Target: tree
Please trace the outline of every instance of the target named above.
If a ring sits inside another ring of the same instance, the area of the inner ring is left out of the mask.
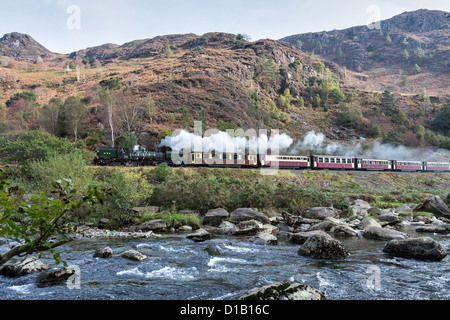
[[[434,129],[448,135],[450,135],[450,104],[447,104],[436,116],[432,122],[431,124]]]
[[[321,73],[325,68],[325,66],[322,62],[318,61],[313,64],[313,66],[314,68],[317,73]]]
[[[415,73],[418,74],[421,72],[421,68],[417,65],[419,64],[415,64],[414,69]]]
[[[172,50],[169,45],[168,40],[165,40],[163,47],[160,54],[163,56],[167,57],[165,58],[170,58],[173,54]]]
[[[115,115],[115,102],[114,98],[110,92],[109,89],[104,90],[100,95],[101,102],[103,106],[106,116],[105,115],[107,124],[108,123],[110,131],[111,141],[111,146],[114,147],[115,145],[115,140],[116,134],[115,130],[116,126]]]
[[[146,98],[143,103],[145,116],[149,118],[150,118],[150,122],[153,122],[153,118],[155,117],[157,112],[157,108],[154,100],[151,95],[152,94],[148,94]]]
[[[0,267],[16,256],[25,257],[31,254],[50,250],[57,265],[62,262],[67,266],[65,262],[61,260],[60,254],[54,251],[54,249],[73,240],[68,235],[73,229],[67,220],[67,214],[76,208],[86,205],[90,205],[98,202],[102,203],[104,193],[97,188],[92,188],[78,200],[74,199],[77,190],[70,180],[65,179],[53,182],[53,186],[55,189],[51,198],[46,196],[42,193],[38,196],[33,197],[30,203],[16,201],[17,195],[23,193],[18,187],[12,187],[7,178],[7,174],[8,168],[0,170],[0,237],[16,243],[18,243],[8,251],[0,255]],[[23,222],[19,224],[14,223],[13,217],[20,214],[24,217]]]
[[[403,54],[403,58],[404,56],[405,61],[409,61],[410,55],[405,47]]]
[[[87,112],[87,106],[80,101],[82,100],[78,97],[70,97],[65,100],[64,104],[66,116],[67,126],[71,132],[71,134],[74,138],[75,142],[78,141],[79,134],[81,130],[81,122],[85,119]]]
[[[397,113],[399,110],[399,108],[394,98],[391,93],[387,90],[385,90],[382,95],[381,101],[381,105],[382,107],[387,113],[391,115]]]
[[[125,90],[125,91],[116,93],[114,97],[116,101],[117,117],[121,124],[119,128],[125,135],[130,136],[134,135],[139,136],[142,130],[143,124],[143,119],[145,112],[145,107],[136,96],[131,90]]]
[[[342,61],[344,57],[344,55],[342,51],[341,47],[339,47],[336,54],[336,58],[338,61]]]
[[[47,105],[42,108],[40,115],[40,120],[41,124],[45,129],[45,130],[54,135],[58,135],[59,131],[58,124],[58,120],[60,111],[63,104],[62,100],[59,98],[52,98]]]

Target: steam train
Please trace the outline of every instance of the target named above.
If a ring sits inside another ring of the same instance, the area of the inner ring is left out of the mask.
[[[154,166],[166,162],[169,166],[200,167],[245,168],[274,168],[279,169],[302,170],[306,169],[319,170],[395,171],[412,172],[450,172],[450,162],[429,162],[405,160],[406,161],[394,160],[371,159],[326,155],[312,155],[308,156],[292,155],[265,155],[230,153],[180,151],[173,151],[168,148],[161,149],[156,152],[150,152],[143,149],[132,149],[123,147],[111,148],[101,146],[92,164],[98,166]]]

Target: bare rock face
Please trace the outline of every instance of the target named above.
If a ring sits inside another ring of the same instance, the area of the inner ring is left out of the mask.
[[[104,258],[108,258],[112,257],[113,253],[112,249],[110,247],[107,247],[103,248],[97,249],[94,255],[94,257]]]
[[[446,249],[442,247],[440,243],[428,237],[423,237],[421,238],[414,238],[403,240],[393,240],[386,244],[383,250],[385,252],[397,256],[415,259],[419,260],[440,261],[446,257],[447,253]]]
[[[238,300],[326,300],[325,294],[321,291],[317,289],[313,288],[309,286],[297,283],[285,283],[280,282],[272,284],[263,286],[251,289],[245,294],[238,298]]]

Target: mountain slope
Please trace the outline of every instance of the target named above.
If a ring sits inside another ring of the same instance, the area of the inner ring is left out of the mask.
[[[371,28],[364,26],[326,32],[299,34],[286,37],[280,40],[298,46],[300,42],[303,51],[312,53],[321,58],[338,63],[339,65],[348,69],[363,74],[359,77],[367,83],[359,82],[360,86],[369,89],[379,90],[383,87],[389,87],[393,90],[408,93],[422,92],[432,94],[444,94],[448,91],[450,64],[450,20],[447,12],[432,10],[420,10],[412,12],[406,12],[389,19],[380,22],[380,28]],[[416,64],[421,70],[416,69]]]

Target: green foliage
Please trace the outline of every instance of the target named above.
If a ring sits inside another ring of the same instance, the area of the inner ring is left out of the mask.
[[[248,38],[248,36],[244,34],[238,34],[234,36],[232,40],[233,41],[234,49],[241,49],[245,48]]]
[[[29,102],[34,103],[36,102],[36,97],[34,93],[25,91],[25,92],[16,93],[14,96],[7,100],[5,104],[7,108],[11,106],[13,103],[14,102],[23,98],[25,100]]]
[[[172,168],[166,163],[161,163],[156,166],[153,172],[154,179],[157,181],[165,181],[172,173]]]
[[[132,134],[131,135],[123,134],[116,139],[116,143],[118,146],[125,147],[132,149],[134,148],[134,146],[138,145],[138,138],[136,135]]]
[[[14,135],[0,136],[0,161],[9,162],[16,162],[23,165],[29,161],[38,160],[44,160],[55,154],[64,155],[71,154],[80,155],[87,159],[89,155],[87,151],[79,149],[76,145],[65,139],[56,137],[44,131],[29,131],[31,132],[22,133]]]
[[[321,73],[325,68],[325,66],[322,62],[318,61],[314,63],[313,66],[317,73]]]
[[[39,191],[50,192],[52,188],[52,182],[57,180],[68,179],[78,186],[80,190],[85,191],[92,180],[92,173],[86,166],[86,159],[79,153],[73,154],[54,154],[45,159],[37,159],[29,162],[21,168],[20,173],[21,185],[28,191],[34,193],[38,193]]]
[[[385,90],[382,95],[381,101],[381,105],[383,109],[384,109],[386,113],[391,115],[397,113],[399,110],[399,108],[394,98],[391,93],[387,90]]]
[[[431,124],[434,129],[448,135],[450,135],[450,104],[448,104],[438,113],[434,119]]]
[[[190,226],[194,229],[197,229],[201,227],[201,223],[200,219],[196,216],[184,214],[176,213],[168,214],[155,213],[151,214],[144,215],[143,219],[146,221],[158,219],[166,220],[168,227],[172,227],[177,228],[185,225]]]
[[[345,100],[345,96],[339,88],[334,88],[330,91],[329,96],[333,101],[336,105],[337,104],[344,101]]]
[[[398,145],[402,145],[403,144],[403,140],[398,132],[394,130],[391,130],[387,135],[383,136],[383,143],[386,144]]]
[[[161,51],[161,55],[165,56],[166,58],[170,58],[173,54],[173,53],[167,40],[164,43],[164,45]]]
[[[112,79],[105,80],[100,83],[101,84],[103,88],[111,90],[118,90],[122,88],[122,84],[119,78],[110,78]]]
[[[18,199],[17,195],[23,193],[18,187],[12,187],[7,179],[7,170],[0,170],[0,238],[19,243],[9,251],[0,256],[0,265],[4,264],[12,258],[16,256],[23,256],[48,250],[52,253],[56,264],[63,263],[67,266],[58,253],[53,250],[56,247],[71,240],[67,234],[73,230],[67,219],[67,214],[73,210],[84,205],[89,205],[103,201],[103,194],[99,189],[95,188],[90,189],[86,194],[77,200],[74,200],[74,196],[77,192],[77,190],[70,180],[66,179],[56,181],[51,184],[54,188],[52,197],[45,196],[44,192],[40,192],[38,196],[34,196],[30,202],[25,202]],[[20,224],[14,223],[13,216],[18,214],[19,210],[23,218]]]
[[[421,69],[418,64],[415,64],[414,69],[415,73],[418,74],[421,72]]]
[[[219,120],[217,124],[217,129],[220,131],[233,130],[237,130],[239,126],[236,123],[232,122],[227,122],[220,120]]]

